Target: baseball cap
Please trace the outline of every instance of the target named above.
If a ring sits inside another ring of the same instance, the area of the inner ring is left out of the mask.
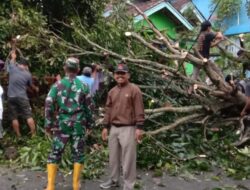
[[[123,72],[128,73],[129,71],[129,70],[126,64],[118,64],[116,67],[114,72],[116,73],[117,72]]]
[[[78,59],[74,57],[70,57],[66,59],[65,64],[66,67],[69,68],[75,69],[79,68],[79,59]]]
[[[92,72],[92,68],[90,67],[84,67],[82,71],[83,74],[91,74]]]

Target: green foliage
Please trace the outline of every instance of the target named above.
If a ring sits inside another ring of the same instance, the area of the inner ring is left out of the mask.
[[[12,167],[29,168],[33,170],[46,170],[47,159],[49,154],[51,150],[52,139],[45,136],[44,131],[44,120],[41,114],[42,114],[43,109],[38,109],[37,107],[35,114],[35,118],[37,129],[37,135],[32,138],[28,135],[23,135],[21,139],[13,138],[13,134],[6,134],[4,138],[0,143],[0,164],[7,165],[11,165]],[[93,146],[98,140],[99,136],[95,134],[92,140],[87,137],[85,148],[85,161],[83,173],[85,179],[90,179],[97,178],[104,173],[105,166],[107,162],[108,158],[108,150],[102,146],[95,147]],[[70,144],[68,144],[62,157],[59,167],[61,171],[69,173],[72,170],[73,166]],[[8,160],[6,156],[6,152],[9,147],[14,147],[17,151],[15,159]],[[22,134],[28,134],[29,129],[25,126],[21,126],[22,130]],[[101,131],[95,131],[99,134]]]
[[[57,21],[63,21],[67,22],[74,18],[74,17],[79,16],[82,21],[88,26],[92,26],[95,22],[96,23],[99,18],[102,14],[106,4],[109,1],[105,0],[59,0],[61,1],[55,0],[36,0],[32,1],[24,1],[24,4],[28,7],[32,7],[37,9],[41,11],[48,19],[48,24],[52,26],[51,28],[56,29],[62,29],[62,25],[58,25]]]
[[[247,14],[249,18],[250,16],[250,1],[246,1],[246,4],[245,5],[247,9]]]
[[[12,166],[16,165],[17,167],[24,168],[29,168],[33,170],[45,170],[48,156],[49,152],[51,149],[51,140],[47,138],[41,136],[37,136],[33,138],[23,137],[23,140],[17,140],[14,146],[17,147],[18,155],[15,160],[6,160],[4,155],[4,151],[0,148],[0,164],[11,164]],[[91,147],[86,147],[85,165],[83,173],[84,178],[90,179],[97,178],[104,173],[105,163],[107,162],[108,154],[108,150],[100,146],[100,149],[95,149]],[[71,153],[70,146],[66,146],[66,148],[59,166],[60,169],[66,172],[72,171],[73,164],[71,158]],[[7,146],[10,146],[9,142]]]
[[[98,42],[98,44],[107,49],[115,51],[118,53],[126,55],[130,52],[141,52],[138,49],[142,50],[141,54],[146,52],[141,48],[143,47],[136,43],[127,39],[124,35],[126,31],[134,31],[134,29],[132,17],[126,14],[126,8],[124,3],[121,3],[114,6],[112,14],[109,18],[103,19],[98,20],[98,22],[94,24],[93,28],[91,28],[95,30],[88,31],[79,19],[72,20],[72,24],[74,27],[75,34],[74,36],[75,42],[81,46],[87,44],[83,40],[80,34],[87,34],[87,37],[93,41]],[[92,50],[92,47],[88,47],[88,48]]]
[[[8,55],[11,48],[11,40],[20,34],[20,38],[17,42],[17,46],[21,51],[24,56],[30,60],[31,70],[42,75],[48,68],[52,64],[49,61],[53,54],[51,50],[52,46],[49,46],[48,40],[53,44],[51,40],[48,39],[47,22],[45,16],[33,9],[29,8],[25,8],[20,0],[15,0],[2,5],[7,5],[5,6],[0,5],[0,9],[3,9],[4,16],[2,16],[0,27],[0,31],[4,31],[0,38],[1,54],[4,57],[1,59],[5,59]],[[12,7],[8,9],[6,7]],[[55,60],[55,58],[52,59]]]
[[[28,1],[15,0],[11,1],[6,1],[0,4],[0,30],[1,34],[0,39],[0,45],[1,49],[0,54],[0,59],[5,59],[8,55],[11,48],[11,39],[19,35],[21,36],[17,43],[17,47],[21,50],[23,55],[30,60],[30,67],[32,72],[39,76],[42,76],[46,73],[61,73],[63,62],[70,52],[66,43],[59,43],[59,40],[53,35],[52,31],[62,34],[62,37],[69,41],[73,41],[71,30],[66,27],[60,22],[71,23],[72,20],[80,19],[83,26],[87,28],[91,25],[95,25],[102,16],[103,11],[106,1],[92,1],[86,0],[76,1],[72,0],[56,1],[50,2],[52,1]]]
[[[250,163],[249,156],[249,149],[247,148],[241,150],[231,146],[232,140],[239,138],[230,130],[226,129],[219,132],[208,132],[208,141],[205,141],[202,135],[202,129],[198,126],[187,126],[184,128],[170,132],[164,135],[163,134],[159,135],[155,138],[151,137],[145,138],[143,142],[139,147],[138,154],[138,166],[154,169],[164,168],[171,174],[181,173],[184,171],[196,172],[203,171],[210,171],[214,168],[222,168],[228,176],[238,179],[244,179],[250,177],[249,167]]]
[[[19,151],[19,155],[20,155],[15,161],[16,163],[20,163],[21,168],[22,167],[27,167],[33,169],[38,169],[42,170],[46,168],[46,164],[49,151],[51,146],[51,142],[43,138],[39,137],[38,137],[34,140],[32,139],[27,141],[27,146],[23,146]],[[84,177],[89,179],[98,178],[104,171],[104,165],[107,159],[107,150],[103,149],[104,150],[96,150],[92,149],[92,151],[87,154],[86,153],[85,159],[84,172],[83,170]],[[59,167],[64,170],[68,171],[72,170],[72,166],[73,164],[71,160],[71,152],[69,146],[66,147],[66,148]]]
[[[85,51],[92,51],[98,53],[104,53],[95,49],[84,40],[81,34],[85,35],[90,39],[103,47],[132,58],[148,59],[152,61],[160,61],[163,65],[174,67],[173,60],[163,59],[135,40],[131,40],[123,36],[125,32],[135,30],[132,17],[128,16],[125,5],[119,1],[114,7],[112,15],[108,18],[101,18],[104,1],[71,1],[67,0],[59,1],[43,1],[43,8],[40,1],[28,1],[14,0],[0,3],[0,35],[1,56],[6,57],[10,49],[10,39],[21,34],[21,38],[17,45],[31,62],[31,70],[40,76],[49,73],[53,74],[61,72],[64,58],[76,52],[69,48],[76,44],[83,52],[78,53],[83,65],[95,61],[104,62],[98,55],[85,56],[81,54]],[[176,173],[182,170],[208,171],[214,167],[221,167],[231,176],[241,178],[249,178],[249,158],[245,155],[246,151],[239,151],[229,145],[237,138],[231,130],[222,130],[217,133],[209,132],[208,141],[204,141],[202,126],[187,126],[152,137],[146,137],[139,146],[138,155],[138,166],[156,170],[156,175],[160,175],[163,168],[172,173]],[[188,86],[176,77],[173,81],[155,74],[154,72],[146,71],[130,64],[132,81],[136,83],[155,87],[159,85],[165,87],[158,89],[143,89],[145,108],[152,108],[163,107],[166,103],[170,106],[191,105],[196,104],[198,100],[192,100],[177,93],[175,88]],[[21,145],[17,144],[19,155],[15,162],[21,166],[36,169],[45,167],[46,162],[51,142],[43,136],[43,121],[42,116],[43,108],[36,106],[36,120],[38,128],[38,137],[31,139],[26,139]],[[102,174],[107,158],[108,151],[103,147],[99,150],[93,149],[90,144],[87,149],[84,176],[88,178],[95,178]],[[182,116],[182,114],[172,113],[164,113],[154,122],[148,119],[144,129],[152,130],[176,120],[177,116]],[[218,10],[219,19],[238,12],[240,1],[223,0]],[[67,146],[60,167],[67,171],[72,170],[71,152]],[[152,40],[154,36],[147,33],[143,30],[137,31],[148,41]],[[62,38],[58,39],[52,33],[51,28]],[[118,61],[110,58],[109,63],[114,65]],[[4,160],[3,152],[0,151],[0,162]],[[65,23],[68,27],[55,21],[56,19]],[[15,13],[15,17],[11,17],[11,13]],[[149,113],[148,117],[154,115]],[[215,4],[219,0],[214,0]],[[204,154],[206,157],[199,156]]]
[[[14,161],[19,164],[20,167],[30,167],[34,169],[40,169],[45,168],[48,154],[48,152],[50,148],[50,142],[47,140],[41,137],[38,137],[38,136],[31,139],[28,139],[26,145],[22,146],[18,151],[18,152],[20,156]]]
[[[92,148],[85,157],[85,163],[84,168],[85,168],[83,172],[85,178],[90,179],[96,178],[100,177],[101,174],[104,174],[104,170],[108,159],[108,151],[106,148],[102,147],[101,149],[97,150]]]
[[[214,6],[218,4],[217,11],[216,9],[217,16],[219,20],[222,20],[227,17],[237,14],[239,12],[241,4],[241,0],[212,0],[212,5]]]

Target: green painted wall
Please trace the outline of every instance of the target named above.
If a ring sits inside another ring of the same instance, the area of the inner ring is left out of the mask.
[[[166,31],[166,33],[170,38],[175,39],[176,35],[176,24],[167,17],[167,16],[160,12],[157,12],[149,16],[150,19],[157,28],[158,30],[162,31]],[[143,26],[146,27],[148,26],[147,22],[144,20],[141,21],[137,23],[136,24],[136,28],[139,29],[143,27]]]
[[[173,39],[176,39],[176,24],[167,17],[167,16],[160,12],[157,12],[149,16],[150,20],[151,20],[158,30],[163,31],[165,31],[168,36]],[[193,65],[190,63],[185,62],[184,65],[186,72],[187,75],[191,75],[193,71]],[[140,29],[143,27],[148,27],[148,23],[144,20],[141,21],[135,24],[136,29]]]

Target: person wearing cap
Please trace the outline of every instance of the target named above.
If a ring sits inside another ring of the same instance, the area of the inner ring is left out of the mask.
[[[84,67],[82,71],[82,75],[81,76],[77,76],[78,79],[82,82],[86,84],[87,84],[88,88],[89,87],[90,94],[92,97],[92,90],[94,82],[94,78],[91,77],[92,70],[91,67]]]
[[[12,126],[15,132],[17,137],[20,137],[21,135],[20,131],[20,127],[18,119],[19,116],[23,117],[26,121],[30,129],[31,135],[34,136],[36,132],[34,118],[33,120],[29,99],[27,93],[27,88],[30,87],[37,92],[38,92],[39,88],[32,84],[32,78],[31,74],[28,70],[28,61],[22,57],[19,62],[16,62],[16,55],[15,51],[11,51],[11,60],[7,66],[8,67],[9,77],[8,92],[7,90],[8,102],[9,116],[12,123]]]
[[[142,134],[142,130],[144,123],[144,108],[142,94],[138,86],[129,82],[130,75],[128,68],[125,64],[118,64],[114,72],[114,78],[117,84],[117,85],[109,91],[105,107],[105,113],[103,123],[104,127],[102,131],[102,138],[105,142],[108,139],[109,151],[110,178],[105,182],[99,185],[101,188],[106,189],[116,186],[119,186],[120,169],[122,165],[124,183],[123,190],[132,190],[135,183],[136,177],[136,142],[141,143]],[[108,138],[108,132],[110,137]]]
[[[83,168],[84,158],[84,143],[85,133],[93,127],[94,123],[92,117],[92,105],[88,87],[84,84],[76,77],[79,70],[79,60],[73,57],[67,58],[64,65],[65,77],[53,84],[45,100],[45,130],[48,135],[53,135],[52,146],[52,150],[48,157],[47,165],[48,177],[48,181],[46,190],[55,190],[55,181],[57,170],[57,166],[60,161],[66,145],[69,141],[71,143],[72,155],[74,165],[73,172],[73,190],[80,190],[80,175]]]

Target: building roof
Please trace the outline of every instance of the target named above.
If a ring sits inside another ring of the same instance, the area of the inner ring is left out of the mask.
[[[185,17],[181,16],[183,15],[169,3],[168,0],[156,0],[138,1],[139,0],[132,2],[143,12],[148,16],[149,16],[163,9],[167,9],[175,18],[189,30],[193,30],[193,26],[187,21]],[[143,20],[143,18],[135,9],[131,8],[127,11],[129,12],[135,17],[134,21],[137,22]],[[106,9],[104,15],[106,17],[110,15],[112,11],[112,5],[109,4]],[[175,6],[181,7],[180,4],[180,2],[178,3],[174,2]],[[180,1],[185,2],[189,0],[176,0],[179,1]]]
[[[165,0],[149,0],[147,1],[135,1],[134,3],[140,10],[144,12],[154,7],[163,2],[165,2]],[[138,14],[133,8],[132,10],[135,15],[139,15]]]
[[[179,11],[181,11],[181,9],[189,3],[192,1],[190,0],[170,0],[169,2],[171,3],[173,7]]]
[[[137,0],[132,3],[137,6],[140,10],[144,12],[159,4],[163,2],[165,2],[165,0],[153,0],[141,1]],[[110,12],[111,14],[112,10],[112,3],[110,3],[106,6],[105,13],[107,12]],[[129,9],[128,11],[134,15],[132,16],[134,16],[138,15],[137,11],[133,9]]]
[[[163,2],[169,2],[176,10],[181,11],[181,9],[189,3],[192,1],[190,0],[149,0],[147,1],[136,1],[133,3],[143,11],[143,12]]]
[[[170,2],[172,6],[180,12],[183,13],[186,9],[191,8],[191,9],[196,17],[200,22],[203,22],[205,20],[204,17],[199,11],[195,5],[196,4],[193,4],[192,0],[169,0],[169,4]]]
[[[140,6],[142,7],[141,11],[142,10],[146,16],[149,16],[163,9],[165,9],[177,19],[180,23],[181,24],[185,26],[188,30],[192,30],[193,28],[193,27],[180,12],[173,7],[168,1],[164,0],[158,1],[157,4],[155,0],[151,0],[149,1],[148,1],[147,5],[139,4],[135,4],[139,7]],[[137,15],[134,20],[136,22],[143,20],[143,17],[137,13],[136,13]]]

